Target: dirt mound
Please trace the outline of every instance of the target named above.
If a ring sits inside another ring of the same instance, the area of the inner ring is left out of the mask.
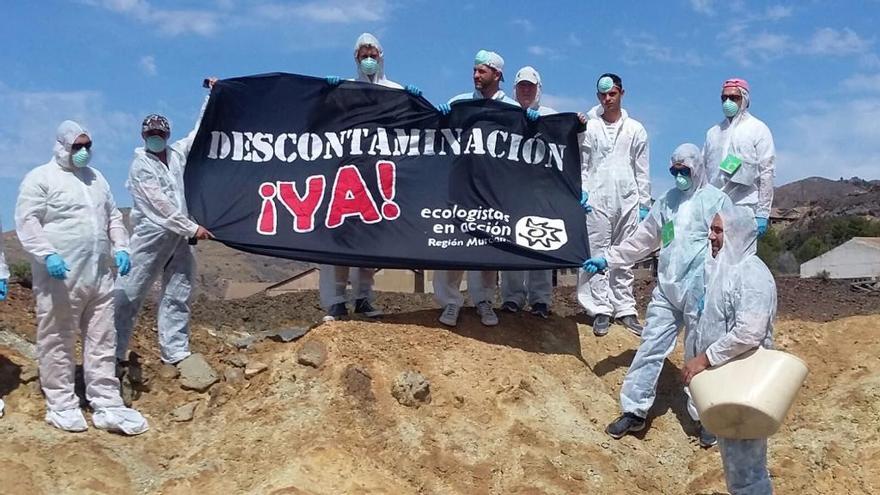
[[[526,314],[502,315],[502,325],[489,329],[480,325],[474,310],[464,310],[458,329],[440,327],[426,296],[381,295],[380,304],[397,311],[380,322],[349,321],[322,324],[294,343],[258,340],[243,350],[230,343],[229,333],[258,333],[281,326],[310,324],[319,314],[314,293],[230,302],[201,302],[196,306],[193,345],[222,373],[239,366],[252,369],[258,361],[268,367],[245,379],[222,381],[203,394],[182,390],[176,380],[160,378],[151,317],[143,318],[135,345],[152,380],[135,405],[150,419],[152,430],[141,437],[126,438],[94,430],[77,435],[59,432],[42,423],[43,403],[35,384],[17,384],[6,376],[29,364],[15,351],[0,348],[11,364],[0,363],[8,415],[0,420],[6,447],[0,451],[0,493],[99,493],[434,494],[710,493],[725,492],[718,451],[698,449],[677,376],[682,357],[678,351],[664,367],[650,428],[640,436],[613,441],[602,430],[618,413],[617,393],[638,341],[620,327],[598,340],[577,316],[556,315],[546,322]],[[852,317],[827,323],[787,319],[779,322],[777,344],[807,360],[812,372],[783,431],[771,440],[771,472],[778,493],[876,493],[880,488],[880,342],[877,338],[878,315]],[[407,371],[420,372],[430,383],[431,401],[415,408],[402,405],[390,393],[395,379]],[[18,332],[34,322],[24,309],[30,295],[15,287],[11,305],[0,314],[0,326]],[[297,353],[309,340],[326,346],[327,360],[318,367],[298,364]],[[175,422],[171,412],[196,400],[195,416],[190,422]],[[560,299],[556,307],[564,314],[568,306]]]

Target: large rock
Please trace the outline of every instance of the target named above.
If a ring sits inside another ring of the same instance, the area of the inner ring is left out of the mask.
[[[396,378],[392,386],[391,392],[393,397],[401,404],[408,407],[417,407],[431,402],[430,384],[427,378],[418,372],[410,371],[406,371]]]
[[[179,422],[187,422],[192,420],[194,416],[196,408],[198,405],[198,401],[193,401],[177,408],[171,411],[170,415],[172,421]]]
[[[194,353],[179,363],[178,368],[180,372],[180,383],[182,388],[202,392],[207,390],[221,378],[205,359],[204,356],[198,353]]]
[[[303,344],[297,353],[297,362],[303,365],[318,368],[327,360],[327,348],[325,344],[318,340],[309,340]]]

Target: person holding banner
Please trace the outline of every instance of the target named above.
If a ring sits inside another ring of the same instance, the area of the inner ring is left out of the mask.
[[[530,312],[534,315],[545,319],[549,317],[552,294],[552,286],[553,270],[532,270],[530,271],[504,271],[501,275],[501,281],[502,311],[514,313],[525,307],[527,301],[531,307]],[[532,66],[525,66],[517,72],[514,83],[516,101],[525,109],[535,111],[541,116],[558,113],[553,109],[541,104],[542,84],[540,74]]]
[[[451,105],[456,102],[477,99],[490,99],[519,106],[518,102],[507,96],[500,88],[500,84],[503,80],[504,59],[493,51],[481,50],[475,55],[473,71],[474,91],[457,95],[444,104],[438,105],[438,109],[444,116],[451,112]],[[438,321],[447,326],[456,326],[461,308],[465,301],[459,289],[465,271],[459,270],[436,270],[434,274],[433,283],[435,300],[443,309]],[[493,308],[494,291],[497,284],[497,271],[468,271],[468,289],[469,295],[476,308],[482,324],[486,326],[495,326],[500,322]],[[539,116],[536,110],[529,108],[526,113],[532,121]]]
[[[651,203],[649,173],[649,145],[646,129],[620,106],[625,93],[620,76],[606,72],[597,81],[597,97],[601,105],[590,110],[591,117],[587,123],[582,143],[582,186],[591,253],[600,255],[613,246],[618,245],[635,231],[640,221],[647,217]],[[614,266],[606,273],[590,273],[582,270],[579,274],[578,287],[578,300],[593,319],[593,331],[596,336],[607,335],[613,318],[636,335],[640,335],[643,329],[638,320],[632,285],[634,277],[630,266]]]
[[[170,143],[171,127],[166,117],[154,114],[147,116],[142,123],[141,136],[145,143],[143,148],[136,148],[126,185],[132,195],[133,203],[131,218],[133,233],[131,242],[134,265],[130,276],[117,282],[115,300],[116,309],[115,322],[118,339],[116,356],[122,369],[129,369],[128,350],[137,315],[154,281],[161,276],[160,300],[158,307],[158,334],[161,360],[168,364],[178,364],[190,355],[189,345],[190,299],[194,285],[195,261],[189,239],[212,239],[214,234],[190,219],[184,194],[184,169],[208,101],[206,97],[195,126],[183,139]],[[130,378],[139,380],[139,370],[130,369]],[[217,79],[209,78],[207,86],[212,88]]]
[[[346,289],[350,282],[355,297],[354,314],[374,319],[383,315],[382,310],[375,307],[373,290],[376,268],[358,268],[321,264],[319,268],[319,292],[321,304],[326,312],[325,321],[331,321],[348,316]],[[354,56],[357,73],[356,81],[397,89],[403,89],[415,96],[421,96],[421,90],[414,85],[403,86],[387,78],[385,74],[384,61],[384,51],[378,39],[370,33],[363,33],[357,38],[354,49]],[[328,83],[335,86],[341,83],[341,79],[334,76],[326,77]]]
[[[719,366],[757,347],[772,348],[773,324],[777,309],[777,293],[773,275],[757,255],[757,241],[753,210],[746,207],[730,205],[721,210],[712,221],[708,238],[711,246],[711,257],[706,260],[706,293],[700,305],[701,311],[699,323],[685,343],[685,364],[681,371],[684,384],[689,386],[691,379],[711,366]],[[763,495],[772,493],[772,486],[767,466],[767,438],[733,439],[720,437],[718,441],[728,491],[734,495]]]
[[[93,144],[90,133],[77,122],[66,120],[58,126],[52,160],[31,170],[22,181],[15,210],[16,231],[23,248],[31,257],[37,328],[36,335],[40,384],[46,399],[45,421],[52,426],[68,432],[80,432],[88,429],[75,388],[75,345],[78,335],[82,341],[82,354],[86,397],[93,411],[92,422],[96,428],[133,435],[148,431],[148,423],[140,413],[124,406],[115,369],[116,335],[113,326],[113,303],[114,265],[120,277],[125,277],[132,265],[128,252],[129,236],[106,179],[98,170],[90,166]]]
[[[620,395],[622,414],[607,427],[606,432],[615,439],[622,438],[625,434],[642,430],[646,424],[647,413],[652,406],[656,395],[656,388],[665,360],[674,348],[679,331],[683,326],[687,343],[695,328],[699,317],[699,302],[705,287],[703,274],[709,246],[706,241],[710,223],[715,214],[732,201],[722,192],[708,183],[707,173],[700,150],[696,145],[688,143],[680,146],[673,152],[669,171],[675,178],[675,186],[664,194],[653,206],[645,220],[641,222],[635,232],[620,244],[607,250],[604,255],[596,255],[584,264],[584,270],[591,273],[617,266],[627,266],[659,249],[657,280],[647,312],[647,322],[640,345],[624,379]],[[700,441],[705,448],[715,444],[714,436],[700,427]],[[688,410],[694,420],[698,420],[696,409],[690,402]]]
[[[723,82],[721,96],[724,119],[708,130],[703,150],[704,158],[713,176],[712,184],[726,192],[737,205],[750,207],[754,212],[759,237],[769,228],[769,218],[774,192],[775,160],[776,156],[773,138],[768,126],[749,112],[750,102],[750,85],[743,79],[734,78]]]

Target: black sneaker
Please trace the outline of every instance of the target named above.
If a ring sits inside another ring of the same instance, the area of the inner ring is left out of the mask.
[[[322,319],[325,321],[332,321],[343,318],[348,316],[348,310],[345,303],[339,303],[331,305],[329,309],[326,316]]]
[[[611,320],[609,315],[600,314],[595,316],[593,323],[593,329],[594,335],[599,337],[607,335],[609,331],[611,324]]]
[[[626,328],[631,332],[637,336],[641,336],[643,330],[643,326],[640,323],[635,315],[628,315],[617,319],[617,322]]]
[[[615,439],[620,439],[628,433],[642,431],[645,427],[646,423],[645,419],[638,416],[632,413],[625,413],[606,427],[606,433]]]
[[[357,299],[355,303],[355,307],[354,311],[355,315],[364,316],[370,318],[377,318],[383,315],[382,311],[373,307],[367,299]]]
[[[549,318],[550,311],[548,305],[544,303],[537,303],[532,305],[530,313],[535,316],[545,319]]]
[[[698,427],[699,431],[699,443],[702,448],[708,449],[717,444],[717,437],[702,426],[701,422],[697,422]]]
[[[520,309],[519,305],[516,303],[512,301],[507,301],[502,304],[502,305],[500,309],[505,312],[513,313],[517,313]]]

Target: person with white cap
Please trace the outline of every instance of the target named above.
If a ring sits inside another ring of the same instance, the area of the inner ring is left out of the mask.
[[[326,312],[325,321],[332,321],[349,315],[347,304],[348,298],[346,290],[350,282],[354,295],[354,315],[375,318],[382,316],[383,312],[374,306],[374,298],[373,287],[376,268],[360,268],[322,264],[319,268],[319,292],[321,304]],[[402,86],[386,77],[384,51],[378,39],[370,33],[363,33],[357,38],[354,49],[354,57],[357,73],[355,81],[397,89],[403,89],[415,96],[421,96],[421,90],[415,85]],[[338,85],[341,81],[339,77],[332,76],[325,78],[330,85]]]
[[[504,60],[500,55],[492,51],[480,50],[475,56],[473,70],[474,91],[457,95],[444,104],[438,105],[438,109],[443,115],[448,115],[454,102],[481,99],[490,99],[518,106],[517,101],[510,98],[500,88],[500,84],[503,80]],[[460,285],[465,272],[461,270],[438,270],[434,272],[433,284],[435,301],[443,308],[438,321],[448,326],[457,326],[460,310],[465,301],[460,291]],[[468,292],[483,325],[494,326],[498,324],[498,318],[492,307],[497,279],[497,271],[468,271]],[[537,112],[527,114],[532,121],[537,118]]]
[[[725,118],[708,130],[703,150],[704,158],[713,178],[712,183],[730,196],[735,204],[751,208],[754,214],[758,236],[764,235],[769,226],[769,218],[774,192],[774,182],[776,153],[772,134],[767,125],[749,112],[750,102],[750,85],[745,79],[733,78],[723,82],[721,94],[722,108]]]
[[[115,369],[116,335],[113,324],[113,264],[121,276],[126,276],[131,266],[128,250],[129,236],[107,182],[99,171],[89,166],[92,155],[92,141],[89,132],[76,122],[65,121],[58,127],[53,159],[30,171],[21,184],[15,212],[16,230],[23,248],[31,257],[37,328],[37,356],[41,386],[47,402],[46,422],[59,429],[74,432],[85,431],[88,427],[75,391],[75,344],[77,335],[81,336],[86,399],[93,410],[92,420],[95,427],[131,435],[142,433],[149,428],[146,419],[136,411],[124,406]]]
[[[620,104],[625,92],[621,79],[617,74],[605,73],[597,80],[597,97],[600,103],[590,111],[591,118],[587,122],[582,141],[582,203],[587,211],[586,220],[589,235],[590,251],[593,256],[600,256],[611,247],[618,245],[635,231],[640,221],[647,217],[651,204],[649,173],[649,146],[647,132],[641,123],[630,117]],[[578,300],[593,319],[593,330],[596,337],[608,334],[612,317],[636,335],[641,335],[642,327],[638,320],[632,286],[634,277],[630,266],[613,266],[606,272],[591,273],[581,269],[578,282]]]
[[[502,311],[516,313],[528,303],[531,307],[530,312],[534,315],[545,319],[549,317],[552,294],[552,270],[533,270],[529,271],[505,271],[501,273],[501,281]],[[555,114],[556,110],[541,104],[542,84],[540,75],[537,70],[530,66],[525,66],[516,73],[514,84],[516,101],[529,112],[535,112],[540,116]]]
[[[181,139],[169,143],[171,125],[165,117],[157,114],[148,115],[142,122],[140,133],[145,145],[135,149],[126,185],[133,198],[131,221],[133,232],[131,241],[132,257],[135,263],[130,276],[117,280],[115,299],[115,324],[118,338],[116,355],[121,371],[128,374],[129,380],[140,381],[141,377],[137,361],[130,359],[128,351],[137,316],[150,290],[157,278],[161,281],[157,320],[160,359],[167,364],[176,365],[189,356],[190,300],[194,289],[196,262],[189,239],[205,240],[213,238],[213,234],[190,218],[185,197],[184,177],[185,167],[209,97],[206,96],[193,129]],[[217,78],[208,78],[208,88],[212,87]]]

